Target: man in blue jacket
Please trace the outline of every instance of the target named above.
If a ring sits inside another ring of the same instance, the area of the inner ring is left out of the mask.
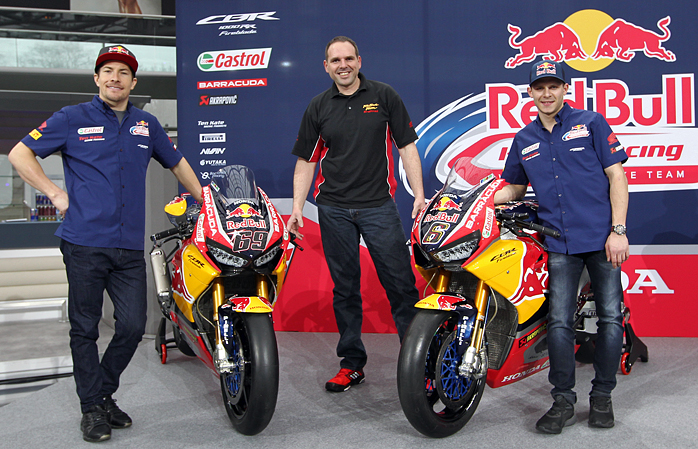
[[[70,341],[75,381],[83,415],[81,427],[85,441],[96,442],[110,439],[112,428],[125,428],[132,424],[131,418],[117,406],[112,396],[118,388],[120,375],[129,363],[145,330],[146,318],[146,266],[144,257],[145,207],[145,183],[147,167],[152,157],[170,171],[194,197],[201,202],[201,186],[193,170],[173,144],[155,117],[133,106],[129,100],[130,91],[136,86],[138,62],[132,52],[120,45],[103,47],[96,60],[94,80],[100,92],[90,102],[63,108],[26,136],[10,152],[9,159],[23,180],[45,194],[64,218],[57,231],[69,284]],[[114,305],[115,329],[114,336],[100,361],[97,347],[98,325],[102,316],[103,294],[105,288]],[[56,152],[62,154],[66,189],[60,188],[46,176],[36,158],[44,158]]]

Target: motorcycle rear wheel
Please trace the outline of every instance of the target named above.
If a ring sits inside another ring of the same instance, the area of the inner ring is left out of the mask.
[[[234,332],[229,333],[234,336],[235,352],[229,356],[235,362],[244,361],[230,373],[220,373],[220,381],[223,400],[227,414],[234,428],[243,435],[255,435],[266,428],[274,413],[278,395],[279,371],[278,349],[272,322],[268,314],[234,314],[233,321]]]
[[[443,357],[444,352],[453,354],[455,347],[440,351],[444,343],[455,346],[455,339],[448,337],[455,331],[457,316],[451,312],[427,310],[420,310],[414,318],[403,339],[398,362],[397,378],[399,398],[403,411],[411,425],[421,433],[429,437],[442,438],[455,434],[469,421],[478,406],[484,390],[486,377],[479,379],[465,378],[457,375],[458,360]],[[446,391],[454,396],[442,398],[438,395]],[[437,381],[442,383],[437,389]]]

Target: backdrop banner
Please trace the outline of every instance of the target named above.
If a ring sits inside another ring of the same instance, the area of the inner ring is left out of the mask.
[[[630,157],[625,166],[631,192],[627,224],[632,256],[623,267],[625,298],[632,311],[631,321],[640,336],[698,336],[698,327],[688,321],[698,314],[698,299],[687,274],[698,266],[698,134],[696,129],[695,52],[695,25],[698,21],[698,3],[686,0],[670,2],[646,1],[640,9],[635,1],[557,3],[554,9],[546,2],[467,1],[463,2],[412,0],[374,2],[358,0],[349,5],[326,2],[239,1],[232,3],[205,0],[177,3],[178,143],[204,185],[221,166],[243,163],[254,170],[258,185],[272,198],[282,214],[290,214],[295,157],[290,154],[304,110],[311,99],[332,85],[322,65],[326,43],[335,35],[347,35],[358,43],[365,77],[391,84],[402,97],[419,134],[417,145],[422,159],[426,197],[440,189],[453,162],[465,157],[484,174],[500,174],[515,133],[535,118],[536,109],[526,92],[530,63],[544,59],[563,62],[570,86],[566,101],[574,107],[603,113]],[[274,314],[276,330],[336,331],[331,304],[332,286],[322,252],[313,200],[310,195],[306,206],[305,251],[297,253]],[[366,250],[362,248],[362,286],[366,332],[395,332],[388,305]],[[408,236],[412,196],[401,163],[396,164],[399,184],[396,199]]]

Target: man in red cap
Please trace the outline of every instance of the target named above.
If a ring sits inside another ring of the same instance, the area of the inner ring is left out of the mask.
[[[129,363],[144,333],[146,321],[146,266],[144,258],[145,209],[145,176],[150,159],[154,158],[164,167],[170,169],[178,180],[200,202],[201,186],[194,171],[173,144],[154,116],[133,106],[129,100],[130,91],[136,86],[138,63],[132,52],[120,45],[103,47],[96,60],[94,80],[99,90],[93,101],[63,108],[30,133],[12,149],[8,158],[24,181],[48,196],[64,219],[57,231],[69,284],[70,343],[73,360],[73,371],[82,412],[81,430],[86,441],[99,442],[111,438],[111,429],[131,427],[132,419],[117,406],[112,396],[118,388],[120,375]],[[97,349],[98,325],[101,318],[104,289],[114,304],[115,333],[101,360]],[[53,183],[45,174],[35,157],[44,157],[59,151],[62,155],[65,178],[65,191]]]

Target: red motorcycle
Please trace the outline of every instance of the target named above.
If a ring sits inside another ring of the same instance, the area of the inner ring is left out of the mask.
[[[559,238],[559,232],[531,222],[538,204],[532,201],[515,202],[495,207],[493,197],[505,181],[490,175],[479,181],[479,173],[467,159],[459,159],[454,164],[441,191],[436,194],[416,219],[412,229],[411,240],[416,267],[433,291],[415,305],[419,310],[404,336],[399,356],[397,378],[400,403],[409,422],[420,432],[431,437],[447,437],[459,431],[473,415],[484,392],[485,384],[495,388],[523,379],[548,367],[547,332],[547,286],[548,276],[546,247],[540,242],[540,234]],[[577,321],[580,331],[577,336],[593,348],[593,295],[586,277],[580,282]],[[647,362],[647,348],[636,338],[626,318],[626,340],[624,361],[632,364],[637,357]]]
[[[239,432],[250,436],[261,432],[271,420],[277,400],[279,373],[278,353],[271,315],[274,303],[282,288],[295,248],[289,252],[290,236],[280,215],[262,189],[257,187],[251,170],[244,166],[228,166],[213,175],[211,184],[202,188],[203,206],[196,204],[189,206],[184,198],[177,197],[164,208],[175,228],[151,236],[154,245],[151,257],[159,303],[163,314],[156,339],[156,348],[164,365],[167,359],[167,348],[176,347],[184,354],[198,357],[219,376],[223,400],[230,421]],[[162,246],[171,240],[176,247],[168,254]],[[174,339],[166,339],[167,322],[171,324]]]

